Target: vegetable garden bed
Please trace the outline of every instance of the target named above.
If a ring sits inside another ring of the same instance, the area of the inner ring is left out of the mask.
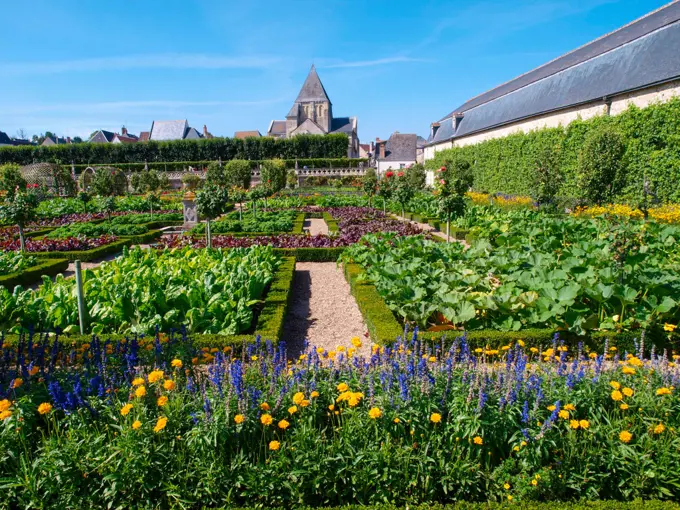
[[[23,265],[15,271],[10,272],[0,275],[0,286],[3,286],[10,290],[19,285],[25,286],[30,285],[40,280],[42,276],[53,276],[66,270],[69,264],[68,260],[64,259],[43,260],[27,255],[28,260],[27,264]],[[0,258],[11,255],[21,257],[19,253],[4,252],[0,252]]]

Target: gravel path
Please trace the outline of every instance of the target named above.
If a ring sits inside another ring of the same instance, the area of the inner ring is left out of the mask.
[[[328,235],[329,231],[325,220],[316,218],[310,219],[305,219],[303,230],[313,236],[320,234]]]
[[[410,220],[407,219],[399,215],[392,213],[393,217],[398,220],[410,223],[418,227],[422,230],[446,240],[446,231],[442,232],[436,229],[431,225]],[[468,243],[464,240],[457,240],[451,237],[450,242],[461,242],[464,246],[469,247]]]
[[[361,338],[363,344],[357,353],[361,355],[370,355],[370,340],[364,336],[367,330],[355,300],[340,268],[333,262],[318,263],[310,262],[297,262],[292,291],[292,296],[284,326],[284,336],[288,349],[289,357],[295,359],[302,351],[306,338],[313,347],[321,347],[329,351],[334,350],[339,346],[352,347],[351,339],[355,336]]]

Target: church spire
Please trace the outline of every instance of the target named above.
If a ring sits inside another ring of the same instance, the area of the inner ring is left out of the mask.
[[[310,71],[296,99],[295,103],[312,102],[331,102],[316,71],[314,64],[312,64]]]

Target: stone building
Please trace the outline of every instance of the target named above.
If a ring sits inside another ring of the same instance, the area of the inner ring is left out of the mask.
[[[387,140],[376,139],[375,146],[375,158],[377,170],[379,175],[383,174],[388,170],[397,170],[406,168],[416,163],[417,159],[418,143],[419,137],[415,134],[403,134],[395,131]]]
[[[332,104],[318,75],[313,64],[309,73],[298,95],[285,120],[272,120],[266,135],[279,138],[289,138],[299,134],[321,134],[343,133],[349,137],[348,157],[352,158],[359,157],[360,151],[356,117],[333,117]]]
[[[680,93],[680,2],[675,1],[619,29],[478,96],[471,99],[431,125],[430,135],[425,148],[425,159],[432,159],[436,151],[457,146],[463,146],[509,135],[549,127],[565,126],[578,118],[585,120],[598,115],[616,115],[626,110],[631,103],[642,108],[654,102],[664,101]]]

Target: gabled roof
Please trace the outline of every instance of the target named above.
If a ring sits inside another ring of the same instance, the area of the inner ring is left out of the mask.
[[[286,121],[282,120],[273,120],[270,125],[268,132],[268,134],[273,135],[286,135]]]
[[[191,127],[189,127],[186,131],[184,137],[186,139],[198,139],[202,138],[202,136],[195,128]]]
[[[146,132],[142,131],[141,133],[140,131],[139,140],[141,142],[145,142],[149,140],[150,132]]]
[[[250,130],[252,131],[238,131],[234,133],[234,138],[241,139],[243,139],[251,137],[260,137],[262,136],[260,132],[256,130],[254,131]]]
[[[326,101],[330,103],[330,100],[321,82],[314,65],[312,65],[309,73],[295,101],[297,103],[314,101],[321,102]]]
[[[428,143],[436,143],[487,130],[535,116],[594,101],[670,81],[680,77],[680,19],[680,2],[675,1],[658,10],[592,42],[468,101],[443,118],[435,136]],[[456,130],[454,117],[456,113],[464,114]]]
[[[0,144],[10,145],[14,145],[12,143],[12,141],[9,137],[5,132],[0,131]]]
[[[385,143],[385,158],[378,158],[382,161],[416,161],[416,156],[417,140],[418,136],[415,134],[407,134],[393,133]]]
[[[169,121],[153,121],[149,137],[149,140],[161,141],[164,140],[173,140],[184,139],[189,128],[187,120],[173,120]]]
[[[353,126],[352,117],[336,117],[332,119],[331,125],[331,129],[330,133],[339,133],[352,134]]]
[[[133,135],[129,135],[115,134],[115,139],[119,140],[122,143],[134,143],[138,142],[138,138],[137,137]]]
[[[96,142],[101,143],[111,143],[116,135],[115,133],[109,131],[101,130],[96,131],[91,138],[87,141],[90,143]]]

